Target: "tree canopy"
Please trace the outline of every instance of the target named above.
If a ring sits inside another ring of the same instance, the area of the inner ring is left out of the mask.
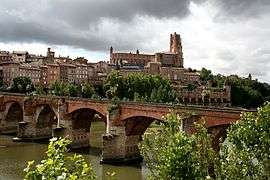
[[[248,108],[256,108],[262,105],[266,101],[270,100],[270,85],[266,83],[262,83],[257,80],[252,80],[251,76],[250,74],[248,78],[243,78],[236,75],[224,76],[220,74],[214,75],[213,75],[211,71],[204,68],[201,69],[200,75],[202,82],[206,85],[207,81],[211,81],[213,87],[217,87],[222,88],[224,84],[225,80],[231,87],[231,101],[233,106],[238,106]]]
[[[13,79],[13,82],[11,88],[11,92],[20,93],[28,93],[34,91],[34,86],[30,78],[28,77],[17,77]]]
[[[161,102],[175,102],[175,93],[171,84],[169,80],[157,75],[147,75],[143,73],[131,73],[125,76],[119,74],[121,73],[115,71],[109,75],[105,83],[104,88],[106,92],[106,96],[110,99],[116,97],[120,99],[125,99],[138,101]]]

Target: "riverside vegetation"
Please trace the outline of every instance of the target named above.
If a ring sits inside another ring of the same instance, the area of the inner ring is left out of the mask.
[[[187,135],[182,129],[182,117],[173,112],[169,114],[164,118],[165,122],[153,131],[144,135],[144,139],[141,144],[141,150],[147,166],[149,170],[149,179],[160,179],[165,180],[169,179],[176,180],[194,179],[201,180],[207,179],[230,180],[249,180],[253,179],[266,180],[270,178],[270,130],[270,103],[267,102],[260,108],[256,114],[250,113],[245,113],[241,115],[241,120],[232,125],[227,132],[227,137],[224,142],[221,142],[219,151],[215,151],[212,147],[212,139],[204,125],[203,121],[195,124],[196,132],[191,135]],[[65,139],[56,140],[55,138],[50,141],[47,153],[47,159],[41,161],[41,164],[34,166],[34,162],[30,161],[25,171],[25,180],[57,179],[58,180],[97,179],[90,165],[88,165],[80,155],[67,156],[67,145],[71,142]],[[109,178],[116,178],[113,174],[109,174]]]

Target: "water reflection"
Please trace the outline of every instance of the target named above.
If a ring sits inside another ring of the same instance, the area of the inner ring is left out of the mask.
[[[37,143],[26,143],[12,142],[13,136],[0,135],[0,180],[21,180],[23,177],[23,170],[26,166],[28,160],[34,160],[39,161],[45,157],[45,153],[47,149],[47,142]],[[118,180],[140,180],[145,179],[146,174],[146,170],[144,165],[123,166],[116,166],[101,164],[99,163],[100,159],[100,155],[102,144],[101,135],[104,131],[105,127],[103,122],[94,122],[91,124],[90,137],[90,148],[74,151],[83,155],[88,162],[90,162],[97,175],[99,180],[105,179],[106,172],[116,172]]]

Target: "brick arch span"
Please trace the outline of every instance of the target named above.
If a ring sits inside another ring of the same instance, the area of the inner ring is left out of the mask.
[[[91,122],[94,120],[99,120],[99,119],[105,123],[106,123],[106,115],[101,113],[98,111],[94,109],[88,108],[79,108],[69,113],[71,117],[72,125],[72,129],[74,130],[79,129],[83,129],[87,132],[91,131],[90,130]]]
[[[140,135],[140,136],[144,134],[144,133],[151,124],[155,121],[157,121],[162,123],[165,122],[161,119],[153,118],[154,117],[140,116],[132,116],[134,117],[130,117],[124,120],[123,119],[125,126],[125,132],[127,136],[129,136]]]
[[[89,147],[90,143],[90,130],[91,124],[93,121],[98,119],[101,118],[101,119],[105,124],[106,122],[106,116],[105,116],[99,112],[94,109],[88,108],[79,108],[73,111],[68,114],[69,118],[71,121],[71,127],[69,136],[72,141],[72,147],[74,148]],[[98,117],[96,115],[97,113]]]
[[[36,126],[37,128],[52,127],[53,124],[57,124],[57,111],[51,106],[47,104],[43,104],[45,105],[41,105],[37,107],[36,108],[36,116],[35,120]]]
[[[36,133],[36,137],[43,138],[48,138],[52,137],[52,133],[53,127],[56,127],[58,119],[57,118],[57,114],[52,106],[46,104],[44,105],[40,105],[36,107],[36,115],[34,124]]]
[[[170,112],[169,108],[159,108],[161,109],[153,108],[148,106],[136,105],[122,105],[120,109],[120,114],[119,118],[115,119],[117,121],[124,121],[128,119],[130,119],[134,117],[145,117],[155,119],[161,121],[163,121],[163,117],[169,113]]]
[[[23,109],[24,105],[24,102],[22,101],[13,100],[11,99],[12,100],[7,100],[3,102],[4,111],[8,110],[12,104],[16,103],[17,104]]]
[[[46,109],[50,111],[50,112],[55,114],[56,118],[58,113],[57,110],[57,108],[50,104],[42,103],[41,104],[37,104],[34,106],[33,107],[35,110],[35,120],[36,124],[38,121],[38,117],[39,119],[40,113],[41,113]]]
[[[2,122],[0,122],[1,124],[1,132],[4,133],[16,133],[17,131],[17,127],[19,122],[23,121],[23,108],[19,102],[14,101],[10,101],[5,103],[5,109],[3,113]]]
[[[66,109],[67,114],[70,114],[78,110],[83,109],[88,109],[96,111],[99,114],[105,117],[107,113],[107,104],[106,102],[84,101],[73,101],[69,100],[66,102],[67,106],[67,111]]]

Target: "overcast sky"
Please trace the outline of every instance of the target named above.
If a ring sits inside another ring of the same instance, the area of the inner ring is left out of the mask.
[[[181,33],[185,61],[183,66],[199,69],[203,67],[210,69],[215,73],[230,74],[235,74],[246,76],[250,73],[256,78],[262,81],[270,82],[270,0],[97,0],[0,0],[0,50],[25,50],[37,54],[46,54],[46,48],[50,46],[55,50],[57,55],[76,57],[83,56],[91,61],[108,60],[109,56],[109,47],[112,45],[116,51],[134,51],[139,50],[146,53],[152,53],[169,49],[169,34],[174,32]]]

